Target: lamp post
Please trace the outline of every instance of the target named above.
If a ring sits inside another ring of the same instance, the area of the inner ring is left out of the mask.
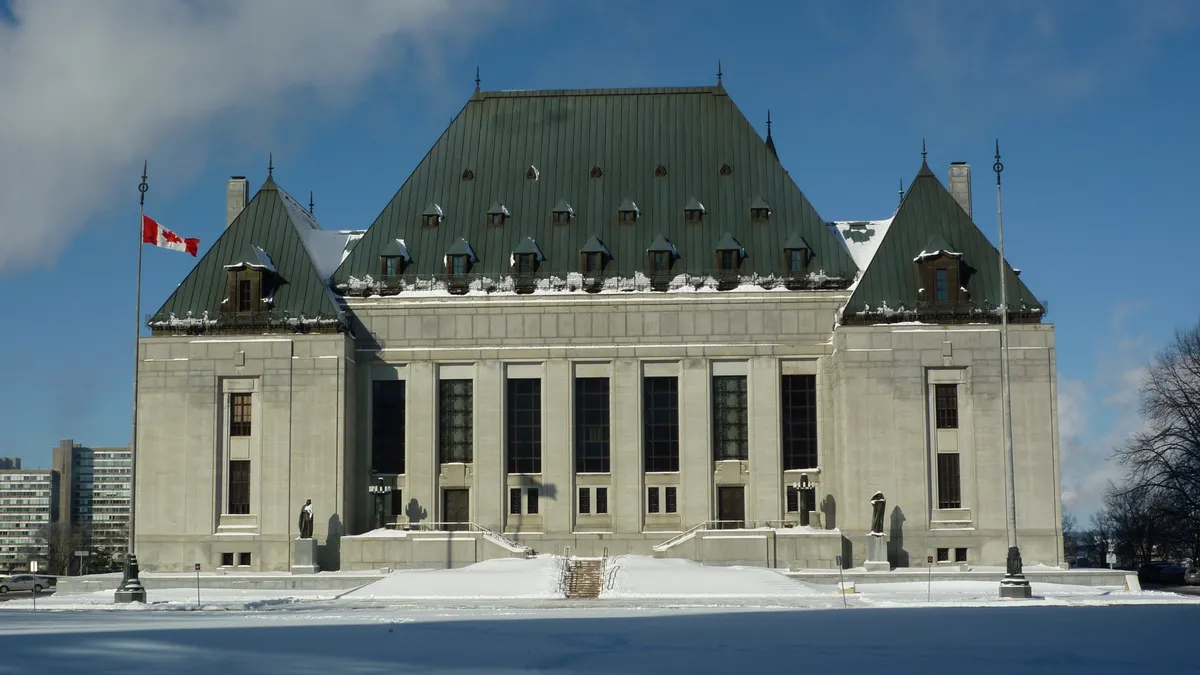
[[[374,529],[382,529],[385,527],[384,520],[384,504],[385,496],[393,490],[392,486],[386,484],[384,477],[376,477],[376,483],[369,486],[369,492],[374,496]]]
[[[1016,535],[1015,479],[1009,355],[1007,282],[1008,270],[1004,252],[1002,208],[1001,173],[1003,169],[997,139],[994,169],[997,182],[998,243],[1000,283],[1001,349],[1001,377],[1003,420],[1003,433],[1006,487],[1006,503],[1008,546],[1006,573],[1000,584],[1000,598],[1031,599],[1031,586],[1023,574],[1021,557]]]
[[[800,483],[792,483],[791,487],[796,490],[798,502],[798,509],[800,516],[800,526],[809,526],[811,516],[808,508],[809,500],[808,496],[815,493],[815,486],[810,484],[808,477],[806,473],[802,473]]]

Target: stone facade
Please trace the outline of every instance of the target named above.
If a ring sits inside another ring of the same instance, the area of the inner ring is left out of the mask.
[[[1006,548],[998,325],[890,325],[834,327],[848,291],[777,292],[756,290],[715,293],[542,294],[419,298],[346,298],[355,334],[142,338],[138,480],[137,553],[145,570],[177,570],[230,563],[256,570],[288,570],[299,506],[313,498],[321,569],[456,565],[513,552],[472,532],[439,538],[435,555],[413,550],[433,533],[401,534],[383,541],[353,536],[371,530],[372,381],[404,379],[405,473],[387,477],[389,523],[441,528],[444,488],[468,488],[471,522],[541,552],[686,555],[711,562],[830,568],[839,554],[849,566],[864,561],[872,492],[883,491],[888,500],[885,526],[893,565],[922,565],[927,554],[952,563],[963,552],[971,564],[1003,564]],[[1037,324],[1010,326],[1018,530],[1025,563],[1059,564],[1061,548],[1053,327]],[[787,486],[799,481],[801,472],[781,470],[780,378],[788,374],[815,374],[819,465],[804,472],[816,489],[811,537],[787,509]],[[573,377],[610,378],[611,469],[605,474],[575,472]],[[517,377],[541,380],[541,473],[510,475],[505,468],[505,379]],[[646,473],[643,466],[642,378],[646,376],[678,377],[679,471]],[[749,441],[746,460],[713,461],[712,375],[747,377]],[[438,379],[470,379],[473,383],[473,460],[470,464],[438,462]],[[655,546],[719,515],[718,489],[741,487],[746,528],[772,528],[758,538],[719,541],[725,531],[706,532],[655,552]],[[960,456],[960,508],[938,509],[935,453],[950,450]],[[228,462],[250,460],[250,514],[227,514]],[[958,384],[957,429],[936,429],[934,386]],[[229,394],[250,392],[252,429],[249,437],[229,437]],[[607,514],[579,514],[579,487],[607,487]],[[675,487],[675,512],[648,513],[647,487]],[[510,514],[509,489],[537,487],[537,512]],[[399,496],[407,508],[389,506]]]

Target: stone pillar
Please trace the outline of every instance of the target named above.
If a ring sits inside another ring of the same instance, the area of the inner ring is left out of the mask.
[[[542,410],[543,441],[542,452],[542,476],[544,484],[542,505],[544,529],[545,533],[564,534],[571,531],[574,489],[573,484],[574,468],[571,432],[572,379],[571,364],[565,360],[548,360],[545,365],[543,379]]]
[[[413,498],[426,516],[422,520],[431,521],[439,519],[440,501],[437,478],[439,467],[436,441],[438,389],[434,364],[426,361],[418,361],[408,364],[406,386],[406,489],[403,495],[406,511]]]
[[[614,362],[613,378],[610,389],[611,439],[611,460],[610,465],[612,480],[609,509],[613,517],[613,533],[639,533],[642,529],[642,484],[644,475],[641,444],[641,375],[638,361],[630,359],[619,359]]]
[[[750,359],[748,383],[750,492],[748,511],[748,518],[752,520],[777,520],[783,517],[783,505],[781,500],[782,484],[781,430],[780,407],[781,403],[780,382],[777,361],[773,356]]]
[[[689,358],[682,361],[679,378],[680,472],[680,513],[681,527],[685,530],[699,523],[713,519],[712,501],[714,468],[712,455],[711,406],[711,388],[707,360],[700,358]]]
[[[503,443],[504,417],[504,394],[503,365],[497,360],[482,360],[478,363],[473,387],[474,429],[473,451],[474,487],[472,498],[472,518],[475,523],[496,532],[503,532],[507,478]]]

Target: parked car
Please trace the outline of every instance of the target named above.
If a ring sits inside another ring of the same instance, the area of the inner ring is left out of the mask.
[[[1184,584],[1186,568],[1179,564],[1167,562],[1152,562],[1141,566],[1138,570],[1138,577],[1140,582],[1145,583],[1174,584]]]
[[[0,595],[13,591],[32,591],[36,593],[42,592],[46,587],[50,585],[47,580],[31,574],[18,574],[0,582]]]
[[[1190,585],[1200,585],[1200,567],[1189,567],[1184,574],[1184,583]]]

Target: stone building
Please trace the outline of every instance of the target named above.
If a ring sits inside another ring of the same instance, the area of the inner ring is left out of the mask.
[[[287,570],[301,504],[313,499],[322,569],[457,565],[525,551],[685,556],[712,563],[828,567],[842,554],[848,566],[863,562],[873,492],[885,492],[889,559],[896,566],[925,562],[1004,564],[1006,544],[998,315],[1000,262],[997,251],[972,220],[969,165],[951,165],[947,189],[924,162],[890,218],[857,222],[824,221],[779,161],[769,127],[764,140],[719,85],[715,87],[620,90],[476,92],[366,230],[326,230],[269,175],[250,200],[244,177],[230,180],[227,228],[149,322],[153,334],[140,342],[136,549],[144,570],[181,570],[196,564]],[[1026,563],[1059,563],[1061,551],[1054,331],[1016,270],[1006,267],[1010,297],[1013,420],[1019,534]]]

